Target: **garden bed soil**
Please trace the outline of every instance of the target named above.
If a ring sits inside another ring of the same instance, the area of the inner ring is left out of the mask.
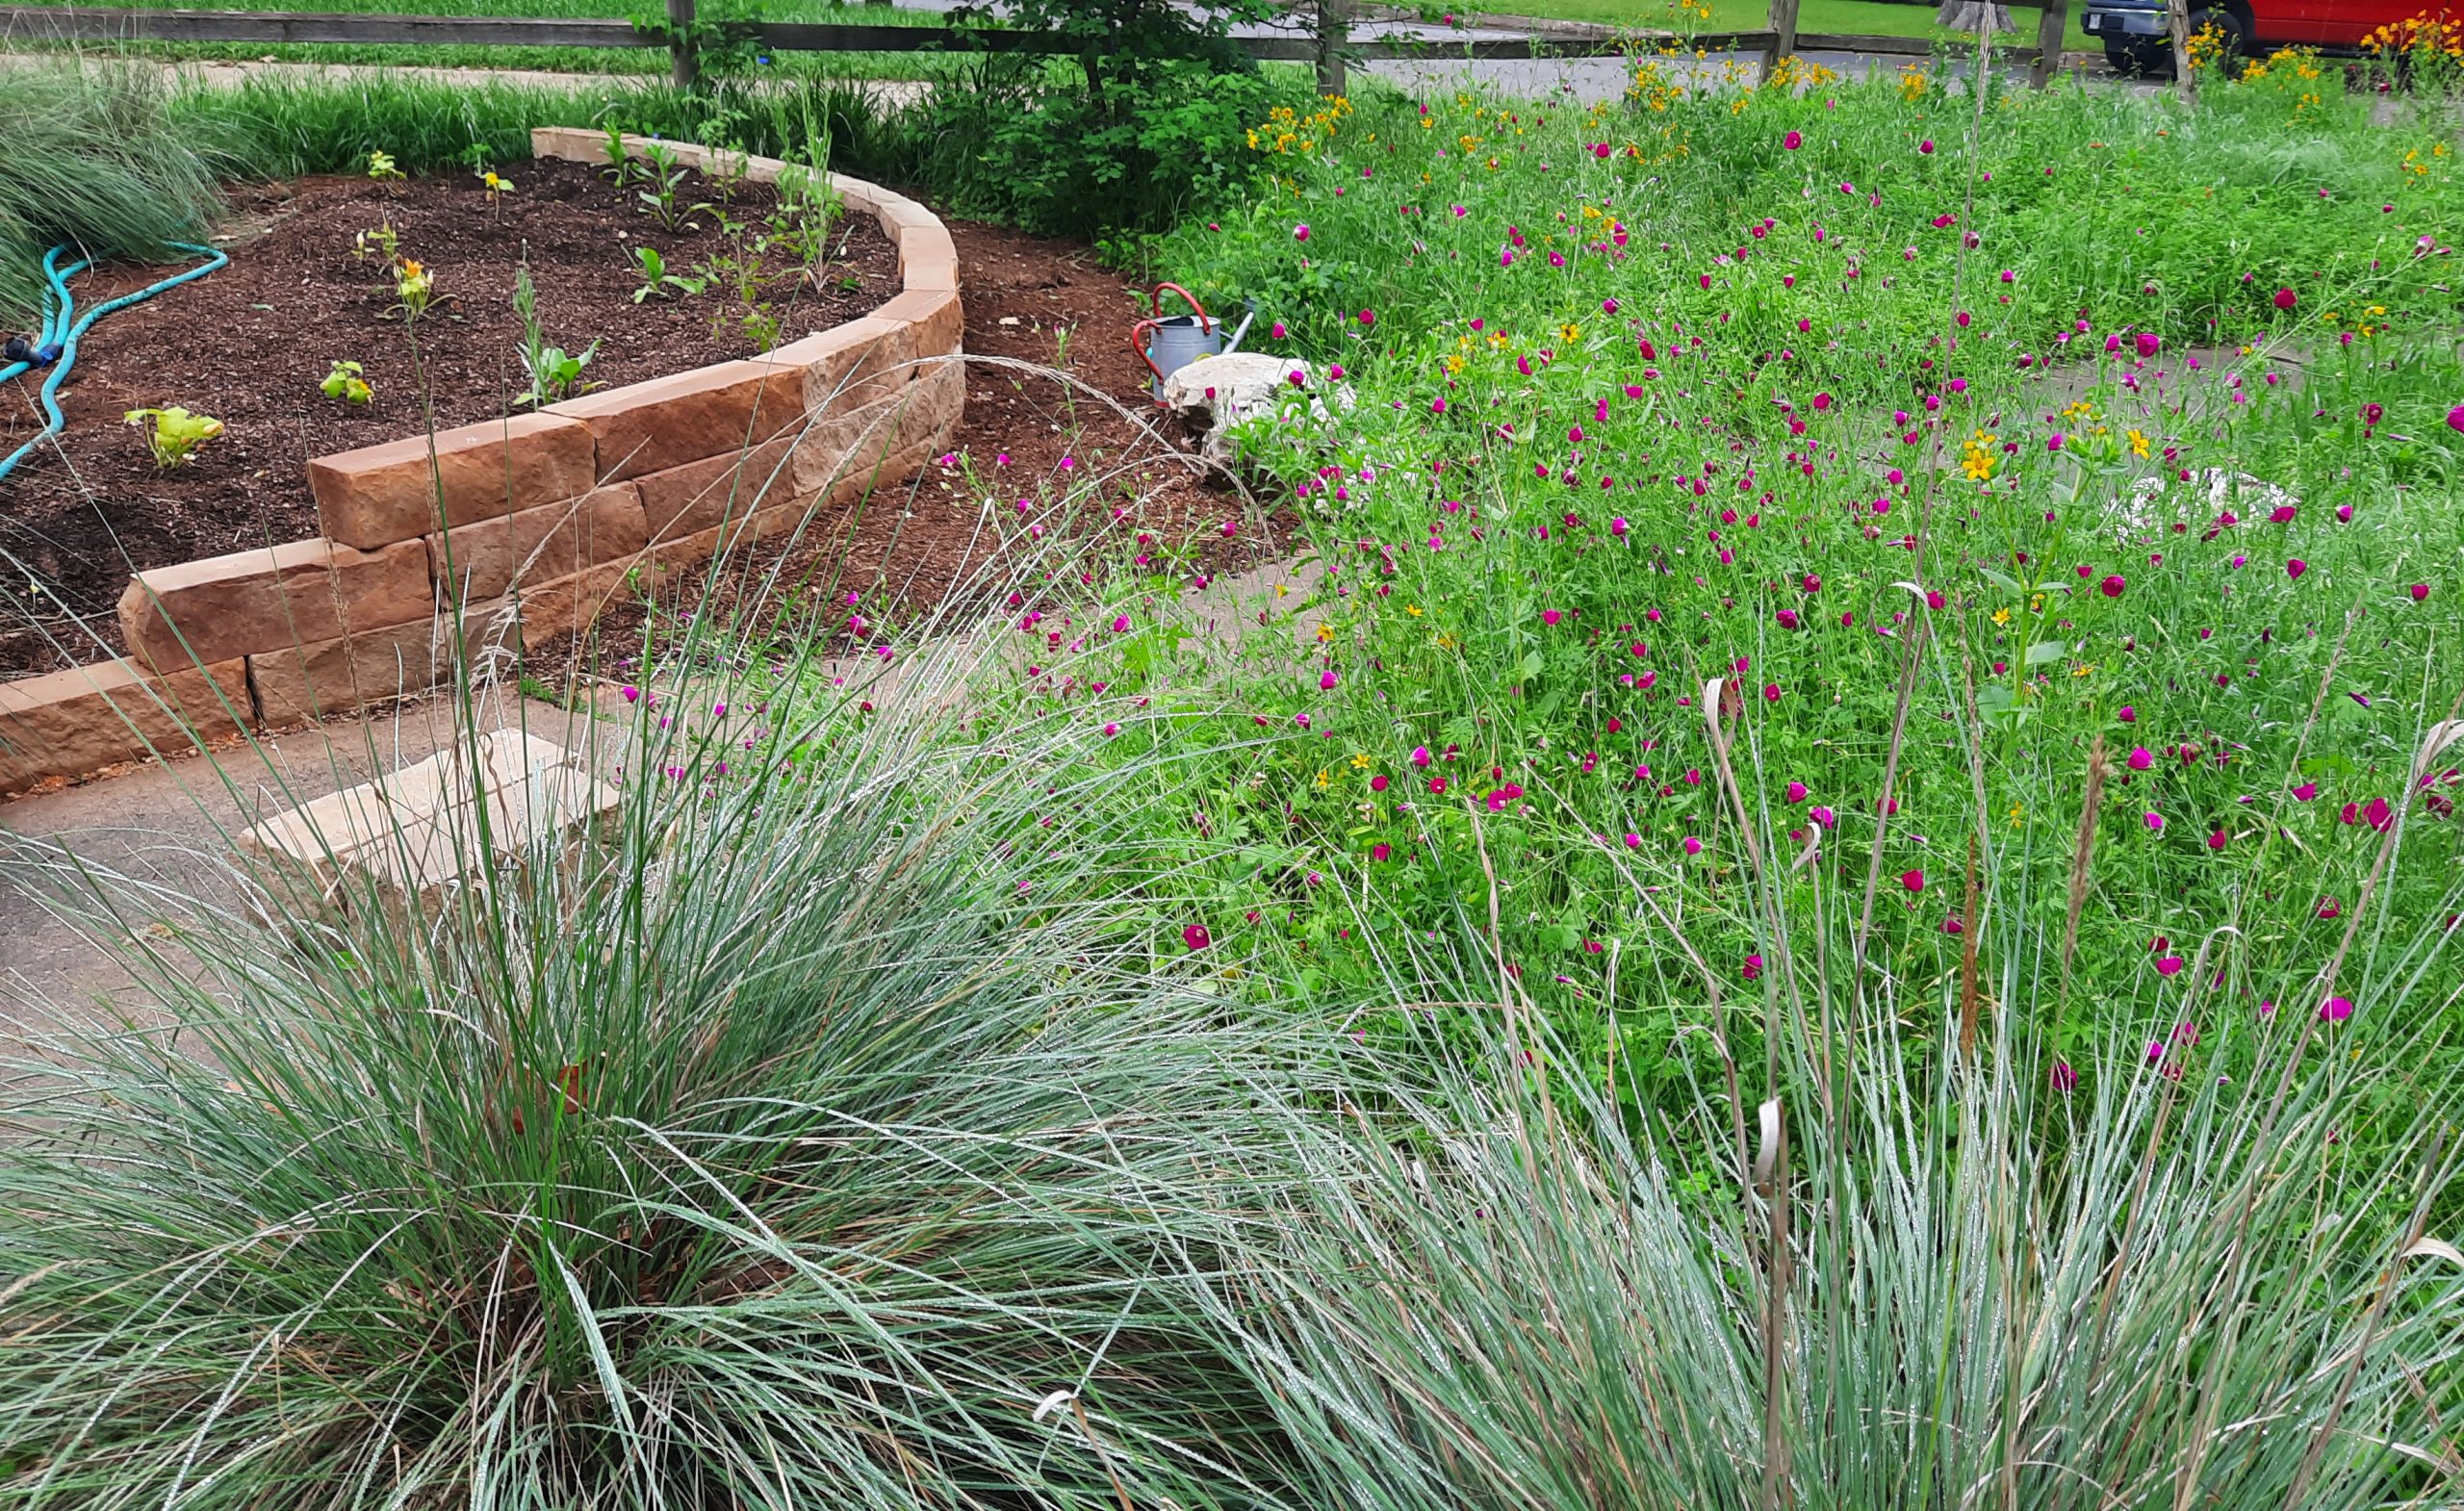
[[[764,543],[732,555],[725,572],[684,571],[655,593],[662,610],[715,617],[758,639],[774,615],[790,626],[810,614],[812,590],[884,595],[911,616],[941,602],[952,588],[997,574],[999,529],[982,519],[982,499],[996,487],[1005,502],[1066,476],[1109,476],[1094,523],[1118,531],[1144,531],[1196,574],[1223,572],[1272,556],[1297,521],[1286,511],[1270,514],[1261,529],[1247,500],[1219,472],[1196,467],[1187,440],[1148,397],[1148,368],[1128,346],[1129,328],[1144,311],[1145,295],[1082,244],[941,215],[958,249],[966,354],[1056,367],[1152,424],[1161,439],[1100,399],[1051,377],[971,360],[964,420],[951,449],[968,459],[967,470],[928,465],[910,481],[883,485],[871,499],[816,513],[804,530],[783,543]],[[608,609],[586,637],[565,637],[530,648],[527,670],[552,687],[596,675],[621,679],[633,670],[649,610],[638,600]]]
[[[107,318],[91,328],[60,397],[68,427],[0,482],[0,552],[13,607],[0,617],[0,679],[104,659],[121,650],[115,607],[131,573],[320,533],[303,466],[310,458],[508,413],[529,382],[515,352],[523,330],[511,303],[516,269],[527,259],[547,342],[574,352],[599,343],[584,380],[614,387],[757,352],[735,318],[746,306],[723,293],[632,300],[641,283],[629,248],[651,246],[679,273],[729,247],[718,212],[700,211],[671,232],[595,166],[543,159],[504,168],[515,187],[492,201],[475,173],[419,178],[398,184],[329,177],[234,190],[226,268]],[[831,229],[824,270],[809,284],[786,266],[760,286],[786,341],[865,315],[899,292],[896,249],[868,214],[849,214]],[[124,411],[174,405],[219,418],[226,429],[185,466],[160,474]],[[386,222],[435,280],[435,307],[406,331],[382,258],[355,256],[356,236]],[[32,374],[0,391],[0,455],[17,448],[39,426]],[[72,283],[80,309],[154,282],[165,269],[113,266]],[[374,397],[360,406],[326,397],[318,389],[336,359],[360,362]],[[777,202],[769,185],[741,184],[724,214],[756,225]],[[689,169],[677,196],[685,204],[718,199],[717,186]]]

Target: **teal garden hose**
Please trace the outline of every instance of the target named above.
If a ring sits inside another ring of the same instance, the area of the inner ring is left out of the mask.
[[[77,319],[66,280],[90,267],[90,259],[80,258],[64,266],[60,260],[73,249],[65,244],[52,248],[44,257],[43,269],[50,290],[44,322],[32,344],[13,338],[0,364],[0,383],[39,368],[49,369],[38,393],[46,423],[38,435],[0,460],[0,480],[4,478],[41,443],[64,428],[64,417],[57,401],[57,392],[73,364],[80,339],[97,320],[225,266],[228,255],[208,246],[172,242],[171,248],[206,259],[203,263],[130,294],[109,300]]]

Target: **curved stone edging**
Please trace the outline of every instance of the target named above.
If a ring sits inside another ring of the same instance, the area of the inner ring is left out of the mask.
[[[583,396],[528,413],[311,459],[306,468],[323,535],[136,574],[119,604],[126,658],[0,683],[0,794],[193,745],[191,729],[211,740],[248,725],[282,725],[426,690],[449,679],[457,645],[490,655],[520,633],[541,638],[587,627],[638,571],[670,571],[802,524],[810,513],[909,476],[954,437],[963,414],[962,316],[954,242],[926,207],[864,181],[829,175],[847,210],[870,212],[899,250],[902,291],[870,314],[765,353]],[[532,155],[604,164],[604,133],[547,127],[532,132]],[[755,181],[775,182],[785,163],[730,154]],[[707,170],[717,150],[669,141],[676,160]]]

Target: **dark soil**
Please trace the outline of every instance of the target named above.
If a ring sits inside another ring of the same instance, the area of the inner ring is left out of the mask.
[[[105,319],[90,329],[61,397],[68,427],[0,483],[0,679],[36,674],[117,652],[116,605],[131,572],[318,533],[303,465],[310,457],[417,434],[426,424],[471,423],[505,413],[529,383],[515,354],[522,329],[510,304],[516,266],[527,258],[547,342],[573,351],[600,343],[584,380],[608,387],[756,353],[732,293],[632,301],[640,282],[629,248],[653,246],[679,274],[731,247],[718,212],[701,212],[671,233],[594,166],[544,160],[506,168],[516,187],[492,204],[475,174],[385,185],[357,178],[237,189],[223,241],[230,266]],[[870,216],[855,214],[831,230],[826,266],[810,285],[781,260],[760,293],[789,340],[867,313],[897,292],[896,252]],[[220,418],[226,428],[187,465],[160,474],[125,410],[174,405]],[[387,221],[435,280],[435,306],[407,331],[382,258],[354,256],[355,237]],[[39,427],[34,374],[0,389],[0,455],[13,449]],[[153,282],[164,269],[114,267],[73,281],[80,309]],[[324,397],[318,389],[337,358],[361,363],[374,398],[361,406]],[[723,215],[757,228],[776,203],[766,186],[740,185]],[[686,204],[719,198],[714,184],[689,173],[678,197]]]
[[[791,542],[756,546],[715,572],[683,572],[658,593],[657,611],[715,616],[758,638],[774,618],[795,626],[851,589],[911,616],[942,602],[954,587],[1009,580],[981,504],[1074,488],[1086,493],[1086,524],[1120,534],[1124,548],[1143,534],[1150,561],[1189,581],[1272,554],[1295,520],[1278,512],[1260,529],[1247,502],[1226,477],[1193,467],[1184,437],[1148,397],[1148,369],[1127,345],[1131,326],[1146,310],[1144,293],[1098,263],[1092,247],[944,215],[957,247],[965,320],[963,346],[971,359],[1006,358],[1063,371],[1095,395],[1052,377],[976,359],[968,368],[966,410],[952,467],[932,466],[855,505],[818,513]],[[637,602],[605,613],[588,639],[532,648],[531,674],[554,687],[576,675],[622,677],[634,670],[650,607]],[[1104,479],[1097,498],[1088,479]]]

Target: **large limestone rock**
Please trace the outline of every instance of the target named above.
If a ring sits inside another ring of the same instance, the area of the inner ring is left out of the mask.
[[[2217,467],[2194,471],[2187,483],[2153,474],[2140,479],[2115,501],[2108,517],[2123,538],[2143,542],[2161,534],[2166,525],[2173,521],[2202,528],[2212,525],[2225,527],[2265,519],[2279,506],[2298,506],[2299,499],[2286,488],[2246,474]]]
[[[1236,352],[1198,359],[1166,377],[1162,402],[1204,436],[1203,453],[1212,460],[1229,462],[1232,429],[1245,422],[1266,417],[1308,420],[1314,425],[1328,419],[1329,407],[1348,412],[1356,401],[1348,383],[1327,383],[1307,361],[1253,352]]]

